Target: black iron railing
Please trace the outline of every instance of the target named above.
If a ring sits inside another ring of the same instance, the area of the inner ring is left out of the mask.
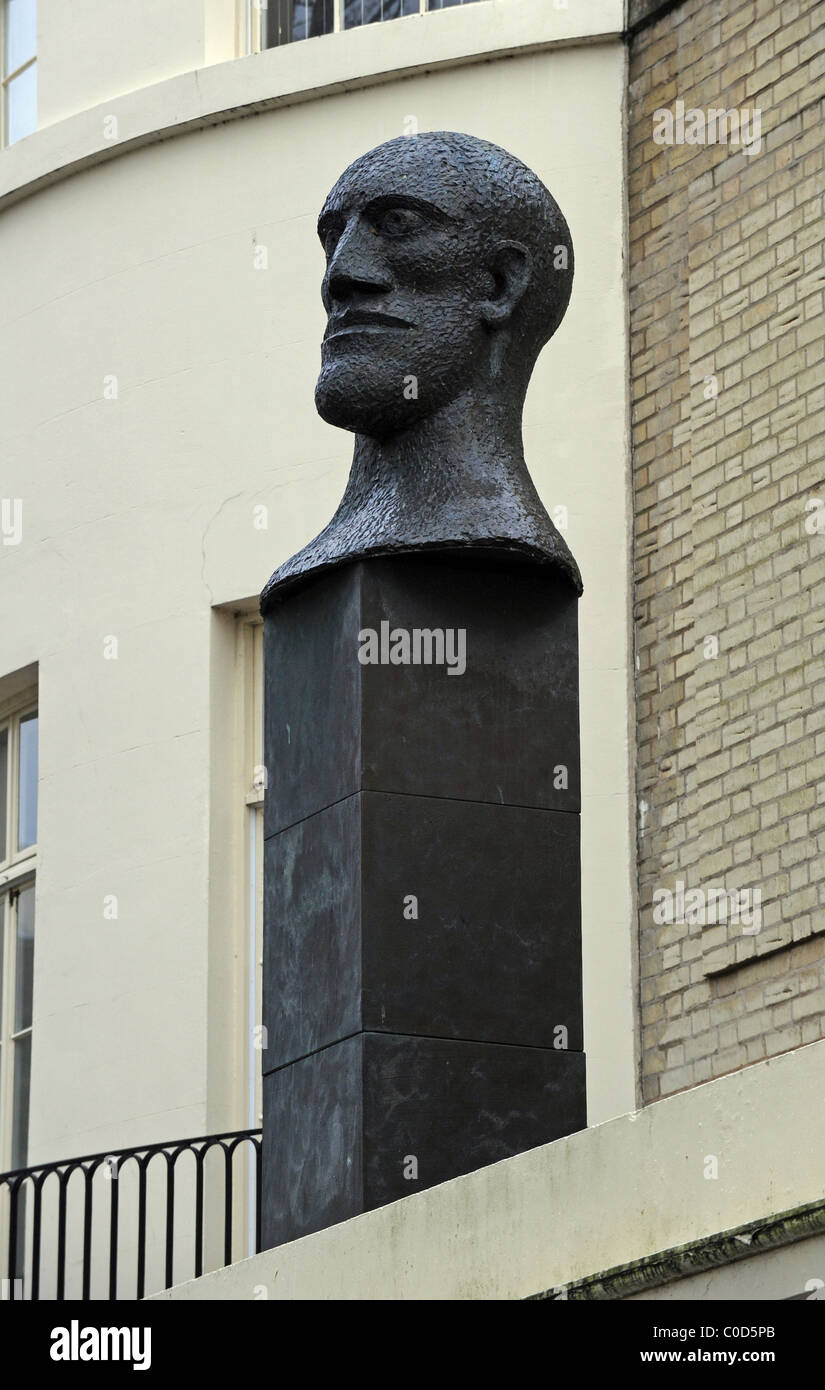
[[[7,1250],[6,1273],[0,1268],[4,1298],[138,1298],[227,1263],[260,1250],[261,1130],[253,1129],[141,1146],[49,1163],[0,1174],[0,1239]],[[133,1265],[134,1281],[125,1278],[127,1265]],[[130,1291],[119,1292],[126,1281]]]

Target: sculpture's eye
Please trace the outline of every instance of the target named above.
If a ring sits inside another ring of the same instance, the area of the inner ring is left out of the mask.
[[[374,227],[382,235],[393,238],[400,237],[417,230],[421,220],[418,214],[412,209],[400,207],[390,207],[377,215],[374,221]]]

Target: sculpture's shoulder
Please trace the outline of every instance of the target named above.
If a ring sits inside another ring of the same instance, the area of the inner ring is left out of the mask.
[[[506,533],[481,535],[455,533],[435,536],[399,535],[348,544],[345,535],[331,540],[327,535],[329,528],[275,570],[261,593],[260,610],[264,615],[291,593],[332,569],[364,560],[434,554],[459,560],[486,559],[500,565],[509,563],[518,568],[530,566],[559,573],[579,597],[583,591],[582,578],[576,561],[565,541],[548,518],[540,536],[520,536]]]

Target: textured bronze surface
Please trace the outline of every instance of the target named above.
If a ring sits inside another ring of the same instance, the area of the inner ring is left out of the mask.
[[[574,253],[567,224],[552,196],[533,172],[503,149],[468,135],[438,132],[394,139],[357,159],[341,176],[325,202],[317,225],[327,262],[321,293],[328,315],[315,403],[324,420],[355,433],[354,459],[344,496],[332,520],[315,539],[277,569],[261,594],[264,613],[288,591],[319,572],[359,558],[438,549],[489,551],[560,570],[579,594],[583,588],[575,560],[547,514],[525,465],[522,440],[523,403],[536,358],[563,318],[571,292]]]

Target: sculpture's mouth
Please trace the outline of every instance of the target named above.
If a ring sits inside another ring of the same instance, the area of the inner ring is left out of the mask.
[[[330,317],[324,337],[324,343],[345,337],[378,332],[407,329],[413,326],[409,321],[376,311],[349,310],[341,314]]]

